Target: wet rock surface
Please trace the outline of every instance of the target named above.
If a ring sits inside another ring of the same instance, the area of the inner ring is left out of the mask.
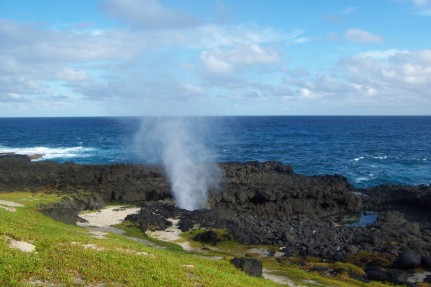
[[[195,226],[226,229],[234,241],[246,244],[268,244],[282,247],[285,256],[312,256],[333,260],[348,260],[366,268],[367,280],[378,280],[398,283],[415,284],[404,280],[412,268],[429,268],[431,259],[431,186],[379,186],[367,189],[355,190],[344,177],[336,175],[318,176],[306,176],[295,174],[292,167],[275,162],[224,163],[220,165],[224,173],[224,184],[217,190],[211,190],[206,208],[202,210],[191,211],[180,209],[175,206],[165,174],[159,167],[123,164],[115,165],[79,165],[71,163],[60,164],[52,162],[31,162],[28,157],[15,155],[0,156],[0,189],[7,191],[28,189],[32,190],[52,188],[73,195],[84,191],[96,194],[105,200],[134,203],[142,206],[141,213],[127,218],[143,230],[162,230],[170,226],[169,218],[178,218],[180,230],[187,231]],[[351,227],[334,221],[334,215],[353,212],[378,213],[376,221],[365,226]],[[356,254],[369,254],[376,260],[355,261]]]

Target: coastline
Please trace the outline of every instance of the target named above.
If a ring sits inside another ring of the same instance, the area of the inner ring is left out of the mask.
[[[123,164],[105,165],[81,165],[70,163],[61,164],[47,161],[31,161],[27,156],[9,155],[0,157],[0,189],[4,191],[24,190],[56,192],[76,196],[87,193],[99,195],[105,201],[140,204],[141,208],[140,214],[128,219],[145,232],[149,230],[166,229],[165,223],[168,218],[179,218],[178,226],[184,231],[197,224],[204,228],[226,230],[233,240],[242,244],[258,244],[280,247],[285,257],[299,256],[305,258],[310,256],[335,261],[351,262],[364,268],[370,278],[374,278],[385,270],[387,276],[381,280],[399,283],[394,276],[400,272],[409,272],[415,268],[431,268],[431,211],[431,186],[401,186],[389,185],[357,190],[343,176],[304,176],[295,173],[292,167],[276,162],[221,163],[225,182],[219,189],[210,191],[206,209],[195,211],[181,210],[172,205],[172,196],[168,181],[161,167]],[[364,226],[352,227],[336,221],[333,215],[368,213],[377,213],[376,221]],[[142,223],[151,221],[151,227]]]

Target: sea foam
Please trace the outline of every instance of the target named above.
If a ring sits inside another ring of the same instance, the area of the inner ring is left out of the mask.
[[[58,147],[56,148],[40,146],[34,147],[12,147],[0,146],[0,152],[5,154],[9,153],[14,154],[19,154],[32,156],[33,155],[41,155],[35,161],[39,160],[62,159],[70,159],[75,158],[90,157],[96,149],[95,148],[78,146],[76,147]]]

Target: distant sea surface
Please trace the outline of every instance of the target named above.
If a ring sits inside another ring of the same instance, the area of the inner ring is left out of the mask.
[[[199,121],[199,138],[212,152],[211,160],[219,162],[241,161],[260,161],[277,160],[292,165],[297,173],[308,175],[339,174],[346,176],[355,187],[367,187],[382,184],[397,184],[414,185],[431,183],[431,116],[386,116],[382,117],[364,116],[314,116],[294,117],[288,116],[274,117],[228,117],[186,118],[187,122]],[[0,118],[0,153],[14,152],[20,154],[45,154],[40,160],[52,160],[58,162],[75,162],[81,164],[150,163],[136,153],[136,138],[142,123],[152,119],[129,117],[112,117],[110,118]]]

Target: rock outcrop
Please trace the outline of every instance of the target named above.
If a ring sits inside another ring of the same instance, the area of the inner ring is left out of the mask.
[[[418,267],[429,268],[431,260],[431,186],[379,186],[367,189],[355,190],[344,177],[338,175],[306,176],[296,174],[291,167],[278,162],[221,163],[225,183],[217,190],[210,191],[206,208],[202,210],[189,211],[176,208],[167,179],[161,167],[125,164],[107,165],[79,165],[71,163],[60,164],[48,161],[32,162],[27,156],[3,155],[0,159],[0,189],[4,191],[42,189],[62,192],[71,195],[85,193],[94,194],[105,200],[136,203],[142,206],[141,213],[128,218],[144,231],[165,229],[170,226],[169,218],[179,218],[179,226],[184,232],[196,225],[208,228],[221,228],[226,230],[232,239],[245,244],[268,244],[280,246],[287,256],[314,256],[334,260],[348,260],[355,262],[355,254],[370,254],[379,259],[372,261],[357,261],[365,267],[369,280],[379,279],[398,283],[403,281],[407,270]],[[369,224],[357,227],[349,226],[336,221],[334,215],[353,213],[378,213],[377,219]],[[208,240],[210,244],[218,242],[212,233],[198,240]]]
[[[100,196],[92,194],[94,195],[81,196],[67,197],[63,199],[58,202],[48,204],[40,205],[39,208],[42,213],[56,220],[69,224],[75,224],[83,219],[78,216],[80,211],[87,210],[99,210],[104,208],[104,204],[103,200]]]
[[[262,263],[261,261],[256,259],[243,257],[239,258],[240,257],[236,257],[231,260],[231,262],[235,267],[252,276],[258,277],[262,277]]]

